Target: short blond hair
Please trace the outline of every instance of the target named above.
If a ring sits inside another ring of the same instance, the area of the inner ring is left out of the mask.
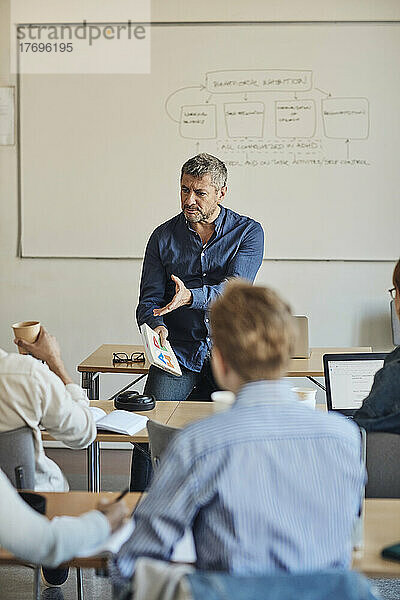
[[[244,382],[266,379],[277,379],[283,376],[287,369],[290,356],[293,348],[295,332],[290,307],[277,293],[266,287],[254,286],[242,280],[232,279],[227,284],[223,293],[211,306],[211,325],[214,344],[221,353],[224,359]]]

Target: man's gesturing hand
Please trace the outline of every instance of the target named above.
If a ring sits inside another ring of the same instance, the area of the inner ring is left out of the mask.
[[[182,306],[186,305],[191,304],[192,300],[192,293],[184,284],[179,278],[174,275],[171,275],[171,279],[175,282],[175,288],[176,286],[175,294],[170,303],[164,307],[159,309],[154,309],[153,312],[154,316],[161,316],[166,314]]]

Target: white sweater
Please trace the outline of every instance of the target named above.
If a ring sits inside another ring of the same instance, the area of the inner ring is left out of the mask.
[[[51,521],[30,508],[26,502],[21,499],[3,472],[0,469],[0,546],[11,552],[16,556],[23,560],[50,567],[54,567],[84,551],[89,552],[104,542],[110,533],[110,526],[107,518],[98,511],[91,511],[79,517],[61,517]]]
[[[47,366],[31,356],[14,353],[9,354],[0,349],[0,433],[28,425],[32,429],[34,438],[36,471],[35,478],[35,491],[68,491],[68,485],[58,465],[45,455],[39,425],[43,426],[55,439],[63,442],[71,448],[77,449],[86,448],[96,437],[96,427],[89,409],[89,403],[85,391],[76,384],[65,385]]]

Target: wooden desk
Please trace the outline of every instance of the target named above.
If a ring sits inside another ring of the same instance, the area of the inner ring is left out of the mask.
[[[96,509],[100,498],[105,498],[111,501],[118,496],[118,492],[105,492],[98,494],[87,492],[65,492],[61,493],[53,492],[41,492],[41,495],[45,496],[47,500],[46,507],[46,516],[51,519],[57,516],[79,516],[91,510]],[[93,568],[97,569],[106,568],[107,564],[107,560],[105,556],[92,556],[94,557],[74,558],[65,563],[64,566],[68,566],[80,568]],[[27,565],[26,561],[22,561],[4,549],[0,548],[0,565]],[[124,499],[131,513],[141,499],[142,493],[127,493]],[[40,600],[40,572],[37,568],[34,573],[33,592],[33,596],[36,600]],[[80,571],[77,580],[77,590],[78,600],[83,597],[82,577]]]
[[[99,492],[101,488],[100,446],[100,442],[126,442],[135,443],[148,442],[147,428],[145,428],[131,436],[105,431],[99,431],[94,441],[87,447],[87,470],[88,492]],[[138,412],[137,414],[144,415],[163,424],[167,424],[171,416],[178,406],[180,402],[167,401],[157,403],[153,410]],[[115,409],[112,401],[102,401],[98,400],[90,402],[91,406],[95,406],[101,408],[108,413]],[[42,431],[42,439],[45,441],[52,441],[55,439],[46,432],[48,431]]]
[[[51,519],[57,516],[79,516],[89,511],[97,508],[100,498],[105,498],[111,501],[115,499],[119,494],[119,492],[106,492],[96,493],[71,491],[73,492],[40,492],[40,494],[46,497],[46,516]],[[90,568],[100,568],[105,566],[105,559],[101,557],[71,559],[67,564],[71,566]],[[26,562],[15,558],[11,553],[0,547],[0,564],[26,564]],[[140,500],[142,493],[137,492],[127,493],[124,499],[131,513]]]
[[[96,509],[100,498],[105,498],[111,501],[119,495],[119,492],[104,492],[96,493],[71,491],[73,492],[40,492],[40,494],[46,497],[46,516],[51,519],[57,516],[79,516],[91,510]],[[100,568],[106,565],[104,557],[88,557],[72,559],[65,564],[71,566],[89,568]],[[26,564],[26,561],[20,560],[3,548],[0,548],[0,564]],[[127,493],[124,499],[131,513],[138,503],[142,495],[140,492]]]
[[[352,568],[361,572],[370,577],[400,577],[400,562],[383,559],[379,556],[383,547],[400,542],[400,500],[384,499],[365,499],[364,539],[365,546],[363,552],[354,554]]]
[[[112,360],[113,352],[125,352],[129,355],[134,352],[143,352],[143,346],[135,345],[113,344],[103,344],[89,356],[78,365],[77,370],[81,373],[82,379],[82,387],[88,390],[88,397],[92,400],[99,399],[99,373],[126,373],[141,376],[134,381],[137,381],[147,374],[150,366],[146,359],[145,363],[131,364],[113,364]],[[323,355],[329,353],[342,353],[371,352],[371,347],[358,347],[348,348],[329,347],[325,348],[311,348],[310,357],[305,359],[291,359],[287,375],[289,377],[321,377],[324,375],[323,368]]]
[[[179,401],[166,401],[156,403],[156,406],[153,410],[137,412],[136,414],[146,416],[150,419],[157,421],[163,424],[167,424],[173,413],[179,405]],[[147,428],[143,428],[142,430],[131,436],[105,431],[98,431],[95,442],[129,442],[133,443],[148,442]],[[102,408],[107,414],[114,410],[114,406],[113,401],[96,400],[94,401],[90,401],[90,406]],[[45,441],[54,441],[54,438],[46,431],[42,431],[42,439]]]
[[[113,353],[124,352],[129,356],[135,352],[144,352],[144,347],[140,345],[112,344],[103,344],[98,348],[78,365],[77,370],[81,373],[82,387],[86,389],[90,400],[99,400],[99,373],[122,373],[135,375],[139,375],[132,384],[140,380],[148,373],[150,366],[147,359],[141,363],[113,363]]]
[[[361,572],[370,577],[386,577],[391,578],[400,577],[400,562],[385,560],[380,557],[380,553],[383,547],[400,541],[400,500],[378,499],[366,499],[365,504],[364,541],[364,552],[354,553],[352,568]],[[69,512],[65,514],[77,515],[92,509],[96,503],[95,499],[86,498],[89,494],[85,492],[72,492],[81,495],[73,505],[68,508]],[[78,558],[69,563],[74,566],[88,567],[105,567],[105,559],[101,557]],[[54,505],[49,504],[49,510],[53,516],[63,514],[63,512],[56,512],[62,510],[63,500],[57,502],[53,500]],[[141,493],[127,495],[129,506],[135,507],[141,497]]]
[[[372,347],[366,347],[340,348],[334,347],[324,347],[320,348],[311,348],[310,357],[305,359],[290,359],[289,369],[287,375],[289,377],[305,377],[309,378],[314,377],[324,377],[323,359],[323,355],[336,353],[340,354],[345,353],[372,352]]]
[[[380,557],[380,553],[383,547],[400,541],[400,500],[376,499],[366,499],[365,505],[364,540],[365,545],[363,553],[354,553],[352,568],[364,573],[367,577],[400,577],[400,562],[385,560]],[[117,493],[105,492],[98,494],[86,492],[69,492],[65,493],[43,492],[47,499],[47,516],[51,518],[63,515],[77,516],[96,507],[100,497],[112,498],[116,497]],[[86,568],[103,568],[107,565],[105,557],[99,556],[72,559],[67,563],[71,566]],[[0,549],[0,564],[25,564],[3,549]],[[141,497],[142,493],[128,493],[125,498],[129,508],[134,509]]]
[[[170,417],[167,423],[170,427],[182,428],[191,423],[214,414],[214,402],[209,402],[184,401],[179,403],[176,409]]]
[[[124,352],[129,355],[135,352],[143,352],[143,346],[137,345],[115,344],[103,344],[76,367],[82,378],[82,387],[86,389],[90,400],[99,400],[99,373],[121,373],[139,375],[131,385],[137,382],[147,374],[150,366],[147,360],[143,363],[125,364],[121,363],[113,364],[113,352]],[[371,347],[339,348],[312,348],[309,359],[291,359],[287,377],[306,377],[321,387],[321,385],[312,378],[323,376],[323,355],[327,353],[340,353],[371,352]],[[135,435],[131,440],[126,436],[119,436],[115,434],[100,434],[94,443],[88,447],[88,491],[100,491],[100,460],[99,441],[126,441],[137,442],[148,441],[146,432],[142,431],[141,436]],[[179,410],[172,420],[165,420],[160,413],[151,415],[152,411],[144,412],[147,416],[162,423],[166,423],[176,427],[180,427],[197,418],[201,418],[201,414],[193,419],[190,414],[192,407],[188,406]],[[199,411],[204,410],[204,417],[209,414],[208,409],[199,407]],[[105,403],[100,405],[107,410],[112,404]],[[155,410],[159,411],[159,402]]]

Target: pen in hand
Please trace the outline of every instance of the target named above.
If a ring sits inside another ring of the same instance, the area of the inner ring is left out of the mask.
[[[119,501],[129,492],[129,487],[125,489],[124,489],[114,501],[114,502],[118,502]]]

